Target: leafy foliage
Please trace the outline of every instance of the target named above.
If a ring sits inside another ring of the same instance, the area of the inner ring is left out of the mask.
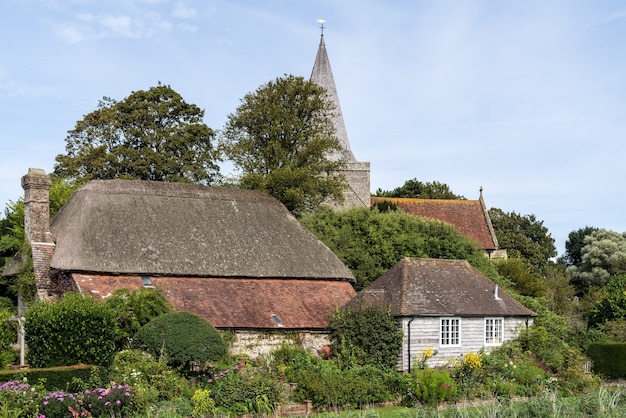
[[[127,289],[118,289],[104,301],[105,305],[114,312],[117,323],[115,344],[118,351],[128,348],[135,333],[143,326],[156,317],[174,310],[172,305],[162,294],[159,290],[155,289],[146,288],[131,292]]]
[[[490,208],[489,213],[498,241],[500,248],[506,249],[510,257],[520,257],[526,260],[534,270],[541,272],[549,265],[550,258],[557,255],[554,238],[550,235],[547,228],[543,226],[543,222],[536,219],[535,215],[522,215],[515,212],[506,213],[500,209],[496,208]]]
[[[333,104],[328,100],[324,89],[313,82],[289,75],[269,82],[261,86],[254,92],[245,95],[235,113],[230,114],[222,135],[222,150],[240,172],[239,187],[264,191],[277,198],[294,214],[298,216],[311,211],[328,198],[343,201],[344,177],[336,172],[346,164],[343,159],[330,158],[332,154],[341,150],[331,118],[334,111]]]
[[[202,122],[204,111],[195,105],[186,103],[180,95],[168,86],[160,84],[145,91],[141,90],[133,92],[121,102],[104,96],[97,109],[84,117],[66,137],[66,154],[57,155],[54,172],[56,176],[82,180],[119,178],[211,184],[216,180],[219,172],[212,144],[214,132]]]
[[[584,294],[590,286],[604,286],[612,275],[626,272],[626,234],[603,229],[599,229],[586,236],[584,240],[584,246],[581,251],[581,263],[577,266],[572,266],[567,269],[572,276],[571,282],[576,287],[579,294]]]
[[[414,216],[398,211],[393,211],[382,213],[376,209],[358,208],[338,212],[327,208],[321,208],[312,214],[301,219],[302,224],[333,251],[346,265],[352,272],[357,280],[356,290],[364,289],[404,257],[423,257],[453,259],[465,259],[484,274],[492,278],[498,277],[496,270],[475,243],[451,226],[442,222]]]
[[[376,192],[374,196],[384,197],[407,198],[432,199],[446,199],[450,200],[465,199],[463,196],[454,194],[447,184],[436,181],[423,183],[415,178],[406,181],[403,186],[401,186],[390,191],[383,190],[379,188]]]
[[[570,232],[565,243],[565,252],[563,256],[559,257],[559,261],[568,266],[577,266],[581,264],[582,260],[582,250],[585,245],[585,238],[592,233],[598,230],[598,228],[586,226],[586,227]]]
[[[355,306],[349,305],[338,309],[329,316],[329,325],[332,350],[341,363],[349,366],[356,365],[369,365],[384,369],[395,369],[402,342],[402,333],[399,329],[397,322],[389,310],[384,310],[374,305],[359,304]]]
[[[226,347],[220,335],[214,327],[198,315],[188,312],[171,312],[162,315],[147,323],[136,333],[132,343],[133,348],[144,350],[157,358],[164,357],[169,365],[187,370],[191,369],[195,365],[199,365],[218,360],[226,354]]]
[[[17,329],[18,323],[8,320],[15,315],[13,311],[6,309],[0,309],[0,368],[4,369],[11,364],[13,364],[17,357],[16,353],[12,348],[13,344],[17,341]]]
[[[508,280],[513,283],[513,289],[518,293],[522,295],[538,297],[546,295],[546,282],[535,274],[525,260],[518,258],[506,258],[508,259],[496,261],[495,265],[498,272],[503,278]]]
[[[605,295],[599,302],[595,304],[590,314],[589,323],[592,325],[600,324],[609,320],[626,319],[626,274],[619,274],[611,277],[606,286]]]
[[[46,367],[72,365],[79,363],[106,366],[110,365],[113,359],[114,349],[115,320],[112,311],[97,303],[91,298],[73,294],[66,294],[59,300],[47,302],[40,301],[31,306],[26,313],[25,328],[25,339],[28,347],[27,360],[32,367]]]

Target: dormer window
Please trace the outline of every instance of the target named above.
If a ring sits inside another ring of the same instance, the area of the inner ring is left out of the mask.
[[[141,279],[145,288],[154,288],[154,285],[151,280],[149,276],[141,276]]]

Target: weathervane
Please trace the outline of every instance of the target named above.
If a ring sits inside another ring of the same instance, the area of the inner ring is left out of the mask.
[[[316,22],[320,23],[321,35],[323,36],[324,27],[324,23],[327,22],[323,19],[320,18],[316,20],[318,21]]]

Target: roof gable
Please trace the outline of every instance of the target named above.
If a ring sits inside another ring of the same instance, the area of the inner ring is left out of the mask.
[[[395,198],[381,197],[371,197],[371,206],[382,201],[388,201],[394,203],[401,210],[412,215],[435,219],[448,223],[457,228],[461,233],[475,241],[483,250],[497,250],[498,244],[488,214],[481,200],[454,200],[432,199]]]
[[[359,294],[355,300],[377,303],[383,306],[390,306],[394,315],[399,316],[535,316],[534,312],[526,308],[501,289],[496,290],[497,285],[464,260],[427,259],[423,258],[404,258]]]
[[[50,266],[59,270],[130,274],[169,275],[177,276],[311,278],[354,280],[351,272],[330,250],[303,227],[278,200],[266,194],[254,191],[164,182],[124,180],[101,180],[90,182],[78,190],[52,221],[51,231],[57,244]]]

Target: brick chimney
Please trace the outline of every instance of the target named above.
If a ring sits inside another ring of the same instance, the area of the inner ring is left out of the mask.
[[[50,263],[55,247],[50,231],[49,198],[49,192],[51,185],[51,178],[41,169],[29,168],[28,174],[22,177],[21,183],[24,190],[24,218],[25,236],[29,243],[31,248],[37,295],[40,299],[47,300],[51,298],[50,292],[51,288],[50,275]]]

